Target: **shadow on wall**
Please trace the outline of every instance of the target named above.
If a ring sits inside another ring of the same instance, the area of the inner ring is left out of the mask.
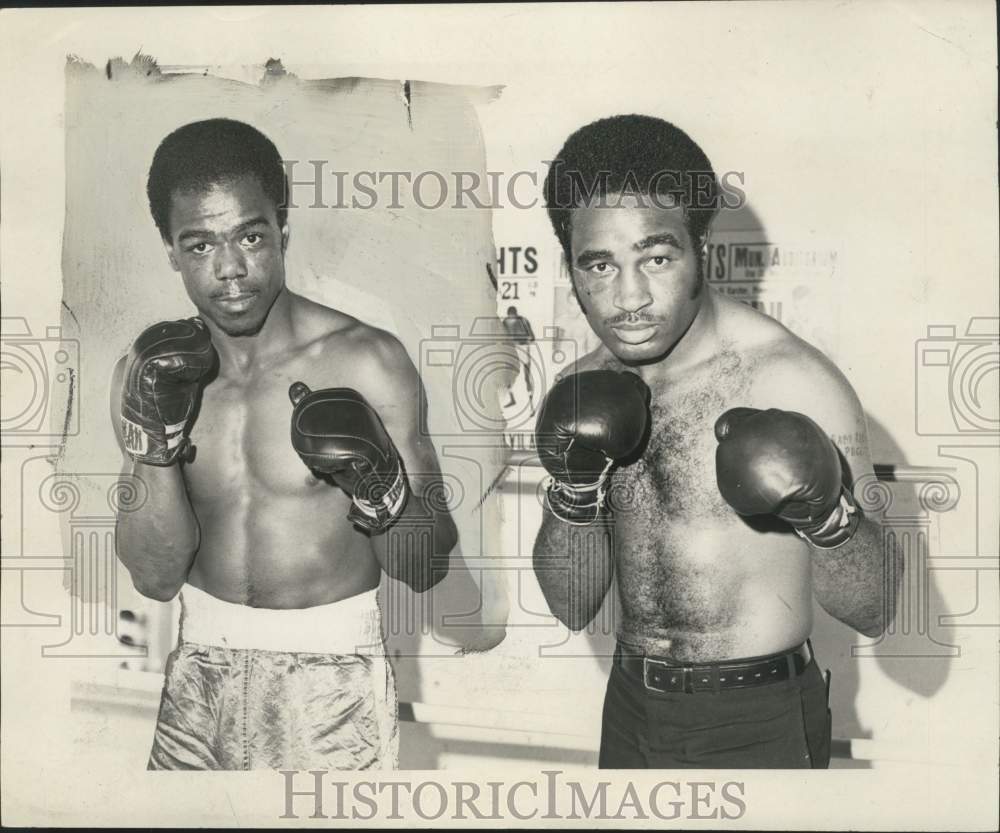
[[[494,582],[475,579],[469,564],[458,550],[452,554],[452,567],[447,578],[426,593],[418,594],[394,579],[383,578],[379,594],[386,648],[395,672],[401,724],[400,745],[400,768],[406,770],[439,769],[441,754],[455,745],[454,741],[448,744],[434,736],[431,725],[415,721],[412,704],[443,698],[455,702],[455,681],[460,681],[468,662],[464,655],[488,652],[502,641],[506,633],[507,601]]]
[[[905,570],[897,601],[896,617],[882,638],[869,640],[836,621],[817,606],[813,640],[818,656],[832,671],[831,701],[835,737],[871,738],[871,727],[863,723],[855,705],[862,675],[872,674],[875,665],[886,677],[915,695],[930,699],[944,686],[958,648],[936,638],[932,625],[948,612],[934,574],[927,566],[931,514],[921,493],[928,483],[935,484],[937,475],[923,467],[912,466],[883,424],[868,416],[870,446],[883,458],[894,462],[876,464],[880,488],[872,493],[873,506],[866,507],[870,514],[881,518],[886,546],[894,545],[903,552]],[[874,508],[887,499],[886,506]]]

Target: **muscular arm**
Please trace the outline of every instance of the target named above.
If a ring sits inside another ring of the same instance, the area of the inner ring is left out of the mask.
[[[852,540],[835,550],[812,549],[813,589],[816,599],[828,613],[866,636],[873,637],[881,636],[894,615],[894,604],[902,573],[902,564],[896,551],[883,553],[883,537],[880,524],[868,518],[862,520]],[[889,573],[891,561],[898,562],[894,573]],[[897,579],[893,588],[888,585],[893,574]]]
[[[403,462],[410,487],[410,496],[402,514],[385,533],[372,536],[372,546],[381,567],[388,575],[404,582],[418,592],[424,592],[442,580],[449,570],[449,555],[459,539],[457,529],[445,503],[439,462],[430,437],[421,431],[421,425],[426,426],[426,396],[415,367],[401,344],[393,337],[383,334],[377,341],[370,355],[378,364],[373,370],[371,390],[362,391],[378,413]]]
[[[135,507],[118,511],[116,523],[116,549],[118,557],[129,571],[136,590],[144,596],[160,601],[168,601],[176,595],[185,580],[199,546],[199,529],[179,464],[167,466],[153,466],[134,461],[124,450],[120,420],[120,401],[124,362],[124,358],[115,365],[111,386],[110,407],[112,423],[123,454],[122,480],[138,481],[141,498]]]
[[[893,549],[887,549],[880,523],[874,518],[863,517],[854,535],[845,545],[829,550],[811,547],[813,591],[818,602],[828,613],[866,636],[876,637],[882,634],[892,619],[903,567],[899,554]],[[869,448],[865,415],[852,389],[848,386],[837,399],[827,404],[828,418],[822,425],[840,452],[844,469],[844,486],[854,494],[856,502],[861,505],[861,489],[866,481],[874,477]]]
[[[892,620],[903,567],[898,551],[886,549],[880,524],[876,518],[864,517],[851,540],[837,548],[828,550],[810,546],[813,591],[818,603],[833,617],[869,637],[880,636]],[[844,472],[844,484],[861,505],[861,487],[874,476],[870,453],[865,415],[860,402],[847,380],[826,357],[810,349],[805,359],[783,362],[769,378],[770,396],[766,399],[767,405],[805,413],[824,429],[840,453]]]
[[[574,631],[580,631],[595,618],[601,607],[613,580],[615,564],[614,515],[606,508],[588,525],[574,525],[561,520],[544,504],[542,521],[533,550],[533,569],[549,607],[560,621]],[[623,368],[605,347],[601,345],[558,375],[557,382],[572,374],[590,370]]]
[[[549,607],[560,621],[574,631],[581,631],[596,616],[610,587],[614,573],[613,536],[614,523],[611,515],[604,511],[591,525],[577,526],[561,521],[546,506],[533,551],[533,568]]]

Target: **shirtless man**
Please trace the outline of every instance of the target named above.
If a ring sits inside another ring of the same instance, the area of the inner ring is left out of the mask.
[[[179,644],[169,659],[149,769],[394,768],[398,741],[394,679],[384,655],[376,594],[382,571],[422,593],[442,579],[458,533],[448,512],[422,498],[440,472],[433,444],[417,430],[424,393],[411,359],[393,336],[287,290],[283,258],[289,241],[283,165],[274,145],[254,127],[217,118],[186,125],[167,137],[155,153],[148,179],[149,204],[173,270],[179,272],[199,318],[158,323],[144,331],[114,369],[110,413],[125,455],[124,473],[142,479],[149,496],[140,509],[118,515],[117,550],[139,593],[164,602],[181,593],[182,615]]]
[[[600,757],[601,768],[825,768],[830,756],[829,692],[809,646],[813,595],[827,612],[868,637],[881,634],[891,613],[893,593],[885,587],[881,529],[856,506],[851,487],[873,470],[864,442],[838,452],[830,436],[866,436],[864,410],[846,379],[826,357],[772,319],[709,288],[704,277],[704,259],[719,186],[707,157],[684,132],[660,119],[634,115],[602,119],[573,133],[553,163],[544,186],[549,214],[585,315],[602,343],[551,388],[536,424],[539,455],[552,477],[534,556],[536,574],[553,613],[574,631],[593,620],[617,574],[621,604],[616,652],[605,700]]]

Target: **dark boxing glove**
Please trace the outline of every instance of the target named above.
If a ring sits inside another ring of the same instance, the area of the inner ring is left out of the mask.
[[[409,493],[409,487],[398,452],[375,411],[359,392],[346,388],[332,388],[312,392],[303,382],[296,382],[289,387],[289,396],[294,406],[291,422],[291,444],[307,466],[315,472],[329,475],[353,497],[348,519],[370,532],[382,531],[403,512]]]
[[[145,330],[133,343],[126,360],[121,396],[121,428],[125,449],[136,461],[157,466],[171,465],[186,452],[190,442],[184,434],[203,380],[216,363],[217,357],[205,324],[198,317],[184,320],[161,322]]]
[[[735,408],[724,413],[714,426],[717,439],[716,467],[718,487],[725,500],[741,515],[773,514],[793,527],[799,535],[817,547],[831,549],[846,543],[853,535],[860,521],[860,515],[852,495],[843,485],[841,460],[834,444],[817,424],[803,414],[772,409]]]
[[[649,423],[649,389],[640,377],[634,373],[595,369],[568,376],[556,383],[545,398],[536,425],[536,446],[541,462],[553,478],[547,490],[547,501],[552,512],[562,520],[579,525],[590,523],[597,518],[605,502],[605,483],[612,464],[635,453],[644,437]]]

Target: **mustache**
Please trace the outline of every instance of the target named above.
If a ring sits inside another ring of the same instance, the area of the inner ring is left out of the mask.
[[[661,319],[648,313],[621,313],[621,314],[605,319],[605,326],[613,326],[624,323],[631,323],[631,324],[643,322],[648,323],[661,323]]]
[[[220,289],[213,293],[210,297],[214,299],[254,294],[260,291],[256,287],[245,285],[233,285],[228,287]]]

